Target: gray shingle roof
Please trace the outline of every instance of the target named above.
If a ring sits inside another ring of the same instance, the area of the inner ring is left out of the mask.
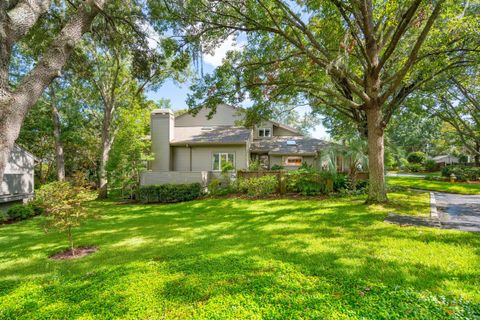
[[[299,136],[294,136],[290,137],[272,137],[271,139],[257,140],[253,141],[250,148],[251,152],[265,152],[271,154],[283,155],[294,154],[316,154],[320,150],[325,148],[331,145],[331,143],[324,140]],[[287,141],[293,141],[296,143],[294,145],[288,144]]]
[[[248,139],[249,141],[251,131],[249,129],[233,127],[175,127],[174,138],[171,144],[244,144]]]

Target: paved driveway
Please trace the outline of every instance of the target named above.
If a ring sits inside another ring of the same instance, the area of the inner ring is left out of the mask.
[[[455,229],[480,232],[480,195],[462,195],[434,192],[437,210],[442,228],[449,229]]]

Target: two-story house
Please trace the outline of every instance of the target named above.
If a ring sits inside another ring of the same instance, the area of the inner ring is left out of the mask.
[[[211,118],[207,118],[209,110],[203,109],[195,116],[188,113],[175,117],[173,111],[166,109],[159,109],[151,112],[151,129],[152,151],[154,159],[150,164],[149,171],[142,174],[141,185],[155,184],[201,182],[206,185],[210,179],[221,172],[222,164],[227,161],[232,162],[236,170],[244,170],[248,168],[250,162],[258,160],[264,168],[268,169],[275,165],[281,166],[287,170],[296,169],[303,163],[320,167],[320,153],[329,145],[328,141],[306,137],[293,128],[274,121],[266,121],[252,129],[237,125],[242,122],[242,116],[238,109],[229,105],[221,104]],[[339,170],[343,170],[343,161],[338,161]]]

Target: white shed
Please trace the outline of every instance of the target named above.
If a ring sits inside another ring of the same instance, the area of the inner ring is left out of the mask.
[[[457,157],[449,155],[441,155],[431,158],[438,164],[443,164],[443,165],[459,163],[459,159]]]
[[[17,145],[15,145],[11,153],[5,169],[3,180],[0,186],[0,205],[9,202],[27,201],[33,197],[34,193],[34,168],[37,158],[29,152]]]

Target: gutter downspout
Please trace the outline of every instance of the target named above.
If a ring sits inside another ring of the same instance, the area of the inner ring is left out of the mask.
[[[189,169],[191,173],[192,171],[192,149],[190,145],[188,144],[186,144],[186,147],[189,148]]]

